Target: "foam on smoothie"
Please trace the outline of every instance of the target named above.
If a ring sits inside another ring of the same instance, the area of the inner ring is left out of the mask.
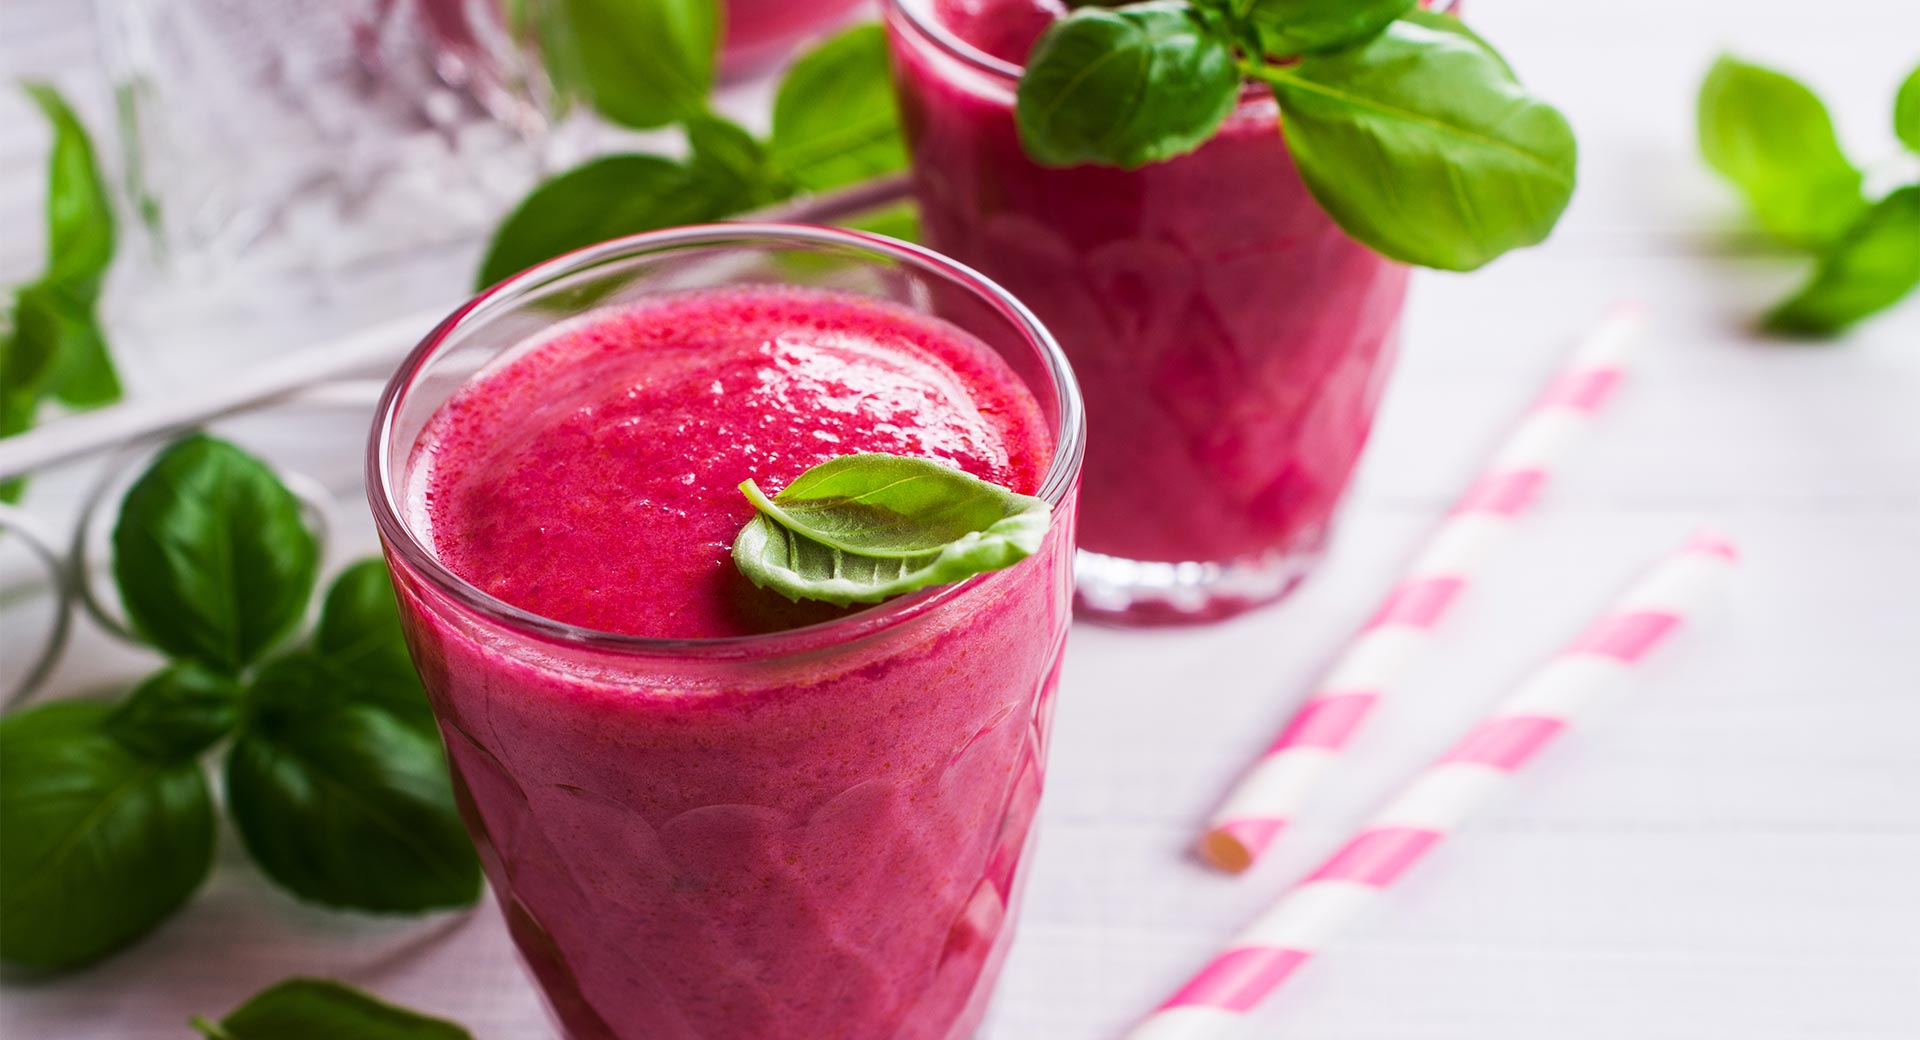
[[[779,630],[835,617],[844,612],[818,603],[793,604],[746,582],[729,560],[731,542],[753,511],[736,486],[748,477],[774,489],[827,458],[864,451],[927,457],[1027,494],[1036,493],[1051,459],[1051,439],[1033,396],[992,350],[952,325],[872,298],[785,287],[751,287],[674,295],[578,318],[484,372],[449,400],[428,424],[415,451],[413,501],[438,558],[463,579],[509,604],[567,623],[614,633],[663,638],[714,638]]]

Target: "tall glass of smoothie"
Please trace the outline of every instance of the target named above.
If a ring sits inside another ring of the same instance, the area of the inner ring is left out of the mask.
[[[1021,63],[1042,31],[1067,8],[1060,0],[887,0],[887,17],[916,190],[928,244],[979,269],[1023,299],[1060,338],[1086,393],[1090,434],[1082,499],[1080,588],[1082,607],[1123,620],[1150,622],[1220,617],[1284,595],[1318,559],[1367,436],[1393,356],[1408,272],[1349,238],[1326,215],[1301,182],[1279,131],[1277,105],[1264,90],[1249,90],[1215,138],[1193,153],[1131,171],[1093,165],[1048,169],[1027,158],[1012,112]]]
[[[660,232],[600,245],[530,270],[464,306],[422,342],[390,383],[369,447],[369,494],[398,590],[410,645],[442,729],[461,807],[513,937],[568,1040],[961,1040],[975,1029],[1012,935],[1072,597],[1073,519],[1084,432],[1077,389],[1057,346],[1023,306],[971,270],[917,247],[846,231],[778,225],[734,225]],[[1042,549],[1011,567],[852,611],[755,588],[732,565],[728,546],[753,511],[736,486],[750,477],[771,490],[830,457],[864,451],[928,457],[1052,504]]]

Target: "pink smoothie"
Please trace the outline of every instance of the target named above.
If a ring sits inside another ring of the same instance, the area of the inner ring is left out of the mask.
[[[735,486],[750,476],[771,489],[832,456],[868,450],[923,455],[1032,494],[1048,468],[1053,442],[1034,397],[993,351],[948,324],[871,299],[788,288],[694,292],[585,316],[500,359],[447,400],[421,434],[405,487],[438,560],[469,583],[518,608],[601,632],[696,641],[599,647],[547,637],[461,606],[391,553],[412,644],[447,741],[458,794],[514,936],[571,1040],[957,1040],[972,1033],[1003,955],[1040,776],[1046,724],[1069,609],[1071,500],[1042,553],[917,609],[855,613],[793,605],[738,578],[727,547],[751,511]]]
[[[1271,96],[1251,90],[1215,138],[1193,154],[1133,171],[1099,167],[1043,168],[1026,158],[1011,113],[1017,64],[1064,5],[1054,0],[897,0],[890,16],[901,102],[928,243],[995,279],[1034,309],[1067,351],[1086,396],[1089,424],[1080,545],[1100,554],[1145,561],[1263,565],[1316,554],[1366,439],[1389,368],[1407,272],[1345,236],[1322,211],[1300,180],[1281,137]],[[920,30],[931,19],[949,33],[949,47]]]

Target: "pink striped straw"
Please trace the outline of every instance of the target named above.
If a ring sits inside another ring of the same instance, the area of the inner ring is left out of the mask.
[[[1527,511],[1565,451],[1608,400],[1623,373],[1623,361],[1643,325],[1638,306],[1617,304],[1578,346],[1429,539],[1411,567],[1273,743],[1239,781],[1210,820],[1198,849],[1204,859],[1220,869],[1237,873],[1251,866],[1304,804],[1386,691],[1406,674],[1419,650],[1516,520]]]
[[[1511,774],[1527,763],[1612,681],[1628,672],[1704,606],[1736,559],[1734,547],[1719,537],[1698,535],[1641,579],[1617,604],[1526,680],[1509,699],[1414,780],[1347,843],[1265,913],[1129,1035],[1127,1040],[1199,1040],[1219,1036],[1282,984],[1303,963],[1327,945],[1401,875],[1491,798]]]

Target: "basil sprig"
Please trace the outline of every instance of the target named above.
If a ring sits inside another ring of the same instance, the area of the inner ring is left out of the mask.
[[[1698,96],[1698,140],[1704,160],[1741,190],[1761,226],[1778,239],[1813,256],[1814,270],[1805,285],[1766,314],[1763,326],[1774,332],[1801,336],[1831,336],[1909,296],[1920,283],[1920,182],[1897,187],[1872,202],[1863,195],[1864,174],[1842,150],[1824,105],[1811,90],[1785,74],[1723,55],[1708,72]],[[1894,132],[1904,145],[1920,153],[1920,68],[1899,87],[1893,107]]]
[[[482,288],[538,263],[591,244],[659,228],[711,221],[782,201],[803,192],[826,191],[905,167],[906,157],[892,91],[884,30],[872,24],[853,27],[802,56],[788,71],[775,97],[771,135],[765,140],[707,110],[704,87],[697,101],[659,110],[685,129],[690,155],[684,159],[637,153],[602,156],[537,185],[496,231],[476,280]],[[606,46],[622,45],[628,64],[639,66],[656,60],[647,39],[607,39]],[[615,0],[570,0],[570,4],[615,5]]]
[[[217,1022],[197,1016],[190,1024],[208,1040],[453,1040],[472,1040],[471,1033],[455,1024],[384,1002],[358,990],[333,980],[292,978],[263,991]]]
[[[24,89],[53,129],[53,145],[48,162],[46,267],[38,280],[14,290],[9,306],[0,308],[0,438],[32,428],[42,404],[50,398],[70,408],[90,408],[118,401],[122,391],[95,308],[115,250],[117,225],[86,129],[60,95],[48,85],[28,84]],[[25,486],[22,478],[0,482],[0,501],[17,501]]]
[[[1246,80],[1271,86],[1289,148],[1316,199],[1347,233],[1386,257],[1451,271],[1477,268],[1507,251],[1544,240],[1568,204],[1575,184],[1576,148],[1572,131],[1559,112],[1524,89],[1505,60],[1487,42],[1446,17],[1414,10],[1411,0],[1154,0],[1115,8],[1081,7],[1051,25],[1032,50],[1017,93],[1016,121],[1027,153],[1044,165],[1098,164],[1130,168],[1179,156],[1204,144],[1233,110]]]
[[[268,876],[302,899],[338,908],[398,913],[470,905],[481,891],[478,861],[459,823],[441,746],[418,676],[408,663],[392,584],[378,559],[352,565],[332,584],[310,646],[269,657],[304,616],[315,582],[317,546],[295,499],[262,463],[227,443],[196,434],[166,449],[128,491],[114,532],[116,580],[135,629],[172,661],[116,705],[87,701],[59,702],[19,712],[0,721],[0,963],[43,970],[69,969],[99,959],[152,930],[183,906],[206,877],[214,858],[215,812],[202,757],[225,742],[225,804],[246,847]]]
[[[1039,550],[1049,526],[1050,508],[1044,500],[1022,495],[930,460],[883,454],[859,454],[834,458],[807,471],[771,497],[749,479],[740,488],[758,510],[736,539],[732,554],[737,567],[755,584],[794,599],[822,600],[841,606],[870,602],[1008,567]]]

